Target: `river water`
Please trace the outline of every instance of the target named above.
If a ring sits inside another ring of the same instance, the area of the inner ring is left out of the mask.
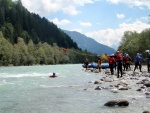
[[[122,91],[118,93],[113,93],[107,90],[94,90],[96,86],[95,84],[88,82],[98,80],[106,75],[99,73],[95,73],[85,72],[81,65],[82,64],[68,64],[66,65],[55,65],[33,66],[28,66],[6,67],[0,67],[0,113],[141,113],[145,110],[150,110],[150,98],[145,98],[144,94],[133,90],[137,89],[131,89],[127,91]],[[130,103],[128,107],[111,107],[109,108],[104,106],[105,102],[117,98],[123,98],[127,99]],[[49,74],[51,76],[54,71],[58,77],[54,78],[49,78]],[[108,83],[104,85],[110,85]]]

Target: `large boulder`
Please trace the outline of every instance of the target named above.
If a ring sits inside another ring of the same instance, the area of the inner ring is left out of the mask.
[[[143,84],[147,87],[150,87],[150,81],[147,81]]]
[[[98,80],[93,83],[95,84],[102,84],[103,82],[104,81]]]
[[[125,99],[115,99],[117,100],[112,100],[107,102],[107,103],[104,104],[104,106],[106,106],[110,107],[118,105],[119,106],[128,106],[129,104],[129,102]]]
[[[119,86],[119,88],[117,89],[122,90],[128,90],[128,87]]]

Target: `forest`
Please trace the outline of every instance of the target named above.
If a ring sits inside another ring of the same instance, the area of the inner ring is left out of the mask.
[[[52,64],[76,63],[83,63],[86,57],[91,61],[95,60],[96,55],[88,52],[86,50],[82,50],[78,47],[76,42],[73,42],[73,40],[54,24],[46,19],[45,17],[41,18],[38,14],[30,13],[27,9],[22,6],[21,0],[14,2],[11,1],[13,0],[0,0],[0,54],[0,66],[15,65],[13,66],[23,65]],[[66,48],[67,50],[66,52],[62,51],[62,48]]]
[[[16,44],[12,44],[7,40],[3,37],[2,32],[0,32],[0,66],[6,66],[11,65],[15,66],[28,65],[40,65],[59,64],[63,64],[72,63],[70,64],[77,63],[84,63],[85,58],[88,58],[90,62],[91,61],[95,60],[96,56],[96,55],[89,53],[85,51],[76,50],[73,48],[67,49],[58,47],[56,43],[52,43],[54,44],[52,46],[45,42],[46,43],[43,43],[39,42],[38,44],[34,44],[32,40],[30,40],[28,44],[25,43],[23,39],[24,38],[18,38],[18,40]]]

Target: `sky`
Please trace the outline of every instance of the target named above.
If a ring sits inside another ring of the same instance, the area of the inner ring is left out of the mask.
[[[42,18],[43,17],[47,18],[50,22],[52,22],[57,25],[57,27],[64,30],[75,31],[80,32],[80,33],[85,35],[88,37],[92,38],[98,42],[113,48],[117,50],[123,35],[125,31],[135,31],[139,33],[148,28],[150,28],[150,0],[21,0],[24,7],[29,11],[33,13],[39,14]]]

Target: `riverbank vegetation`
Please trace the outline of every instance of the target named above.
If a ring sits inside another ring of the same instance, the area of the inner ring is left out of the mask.
[[[55,42],[52,46],[45,42],[45,43],[38,42],[40,43],[36,44],[34,44],[31,39],[28,44],[25,44],[23,38],[18,38],[18,42],[15,44],[14,45],[12,44],[7,40],[3,37],[2,32],[0,32],[0,66],[5,66],[12,65],[16,66],[25,65],[29,65],[46,64],[44,65],[52,64],[56,64],[75,63],[83,63],[86,57],[87,59],[88,57],[89,61],[94,61],[96,56],[95,54],[88,53],[87,51],[83,51],[77,50],[73,48],[63,50],[64,48],[59,48]]]
[[[123,36],[119,47],[118,46],[118,51],[119,49],[122,53],[126,53],[130,55],[133,60],[135,59],[136,53],[138,53],[142,54],[142,59],[143,57],[142,62],[145,63],[146,63],[146,52],[144,51],[149,50],[150,50],[150,29],[146,29],[140,33],[128,31],[125,32]]]

